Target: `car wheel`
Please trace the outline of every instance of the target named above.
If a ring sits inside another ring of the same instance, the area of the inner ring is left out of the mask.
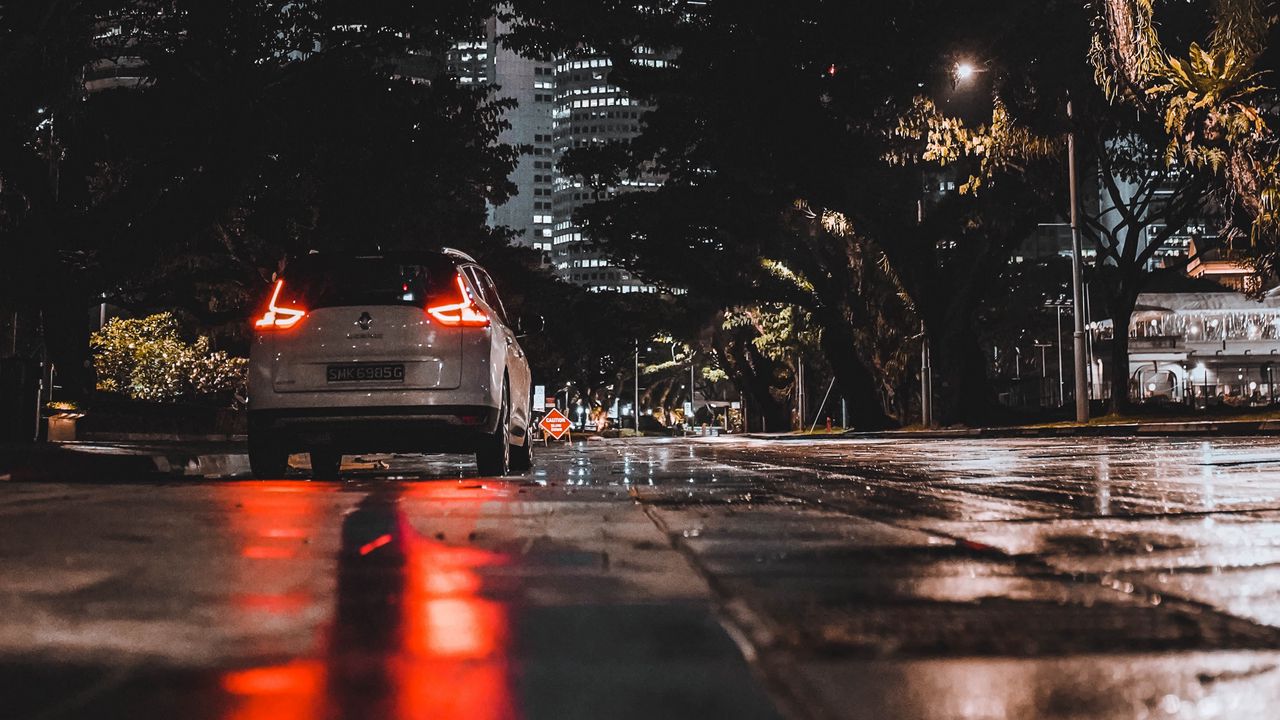
[[[534,451],[533,447],[534,441],[526,434],[524,446],[511,445],[510,450],[510,465],[513,472],[520,474],[526,473],[532,469],[534,464]]]
[[[339,476],[342,455],[336,451],[329,449],[314,449],[310,451],[311,475],[313,480],[337,480]]]
[[[499,410],[499,421],[493,435],[485,438],[476,452],[477,465],[479,474],[483,476],[500,476],[509,475],[511,468],[511,447],[509,439],[510,433],[510,403],[508,386],[504,381],[501,406]]]
[[[249,462],[253,477],[259,479],[278,479],[283,477],[287,471],[289,454],[288,450],[274,443],[267,442],[250,434],[249,441]]]

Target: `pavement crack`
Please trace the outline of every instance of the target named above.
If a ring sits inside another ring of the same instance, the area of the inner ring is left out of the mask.
[[[809,700],[814,695],[798,675],[791,671],[796,665],[772,650],[777,646],[777,633],[768,620],[755,612],[744,598],[737,597],[705,566],[680,533],[674,533],[662,517],[660,509],[637,496],[645,514],[653,524],[667,539],[670,546],[681,555],[707,586],[711,596],[713,613],[720,625],[734,642],[753,673],[769,692],[781,712],[787,717],[802,720],[831,720],[827,712]]]

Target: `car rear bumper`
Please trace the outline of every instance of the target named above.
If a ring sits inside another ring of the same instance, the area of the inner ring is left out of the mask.
[[[265,409],[249,411],[249,433],[252,439],[264,440],[293,451],[303,451],[312,447],[326,447],[346,452],[472,452],[479,441],[495,433],[499,420],[498,408],[473,405],[434,405],[430,406],[383,406],[311,409]]]

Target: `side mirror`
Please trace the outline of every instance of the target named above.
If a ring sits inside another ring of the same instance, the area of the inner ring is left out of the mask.
[[[520,337],[541,333],[545,328],[545,320],[543,316],[539,315],[520,316],[517,321],[517,330]]]

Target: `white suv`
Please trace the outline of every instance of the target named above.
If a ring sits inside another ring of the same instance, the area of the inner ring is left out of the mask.
[[[294,259],[276,279],[266,306],[256,318],[249,370],[249,450],[251,467],[256,477],[282,477],[291,452],[310,452],[313,478],[335,478],[344,452],[475,452],[480,475],[501,475],[526,471],[533,465],[530,437],[530,370],[489,274],[464,253],[447,249],[440,252],[392,253],[376,255],[314,254]]]

